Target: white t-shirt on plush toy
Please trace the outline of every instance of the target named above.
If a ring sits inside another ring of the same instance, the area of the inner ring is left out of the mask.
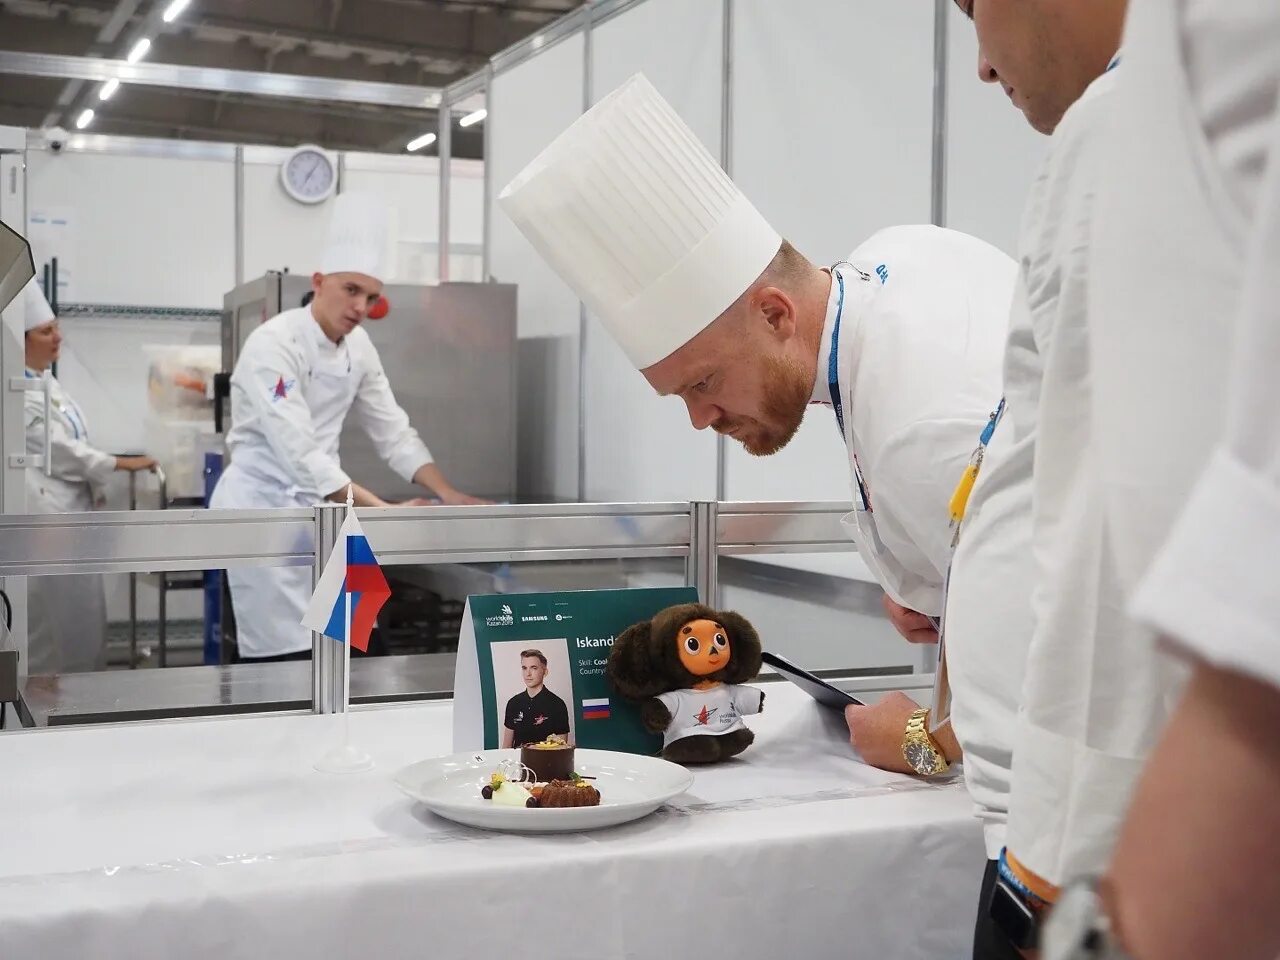
[[[760,713],[764,694],[757,688],[744,685],[718,684],[705,690],[682,689],[659,694],[657,698],[671,713],[672,719],[664,734],[664,748],[675,741],[689,736],[721,735],[745,728],[741,716]]]

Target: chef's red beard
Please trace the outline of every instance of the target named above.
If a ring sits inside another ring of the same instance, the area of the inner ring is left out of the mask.
[[[773,455],[785,447],[795,435],[802,421],[812,393],[812,376],[805,371],[803,365],[795,358],[769,356],[764,359],[764,388],[760,418],[748,417],[722,420],[714,425],[714,429],[723,434],[738,432],[736,438],[750,455],[762,457]]]

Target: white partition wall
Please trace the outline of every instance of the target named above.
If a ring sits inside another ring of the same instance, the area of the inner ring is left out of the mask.
[[[714,433],[694,431],[678,398],[657,398],[608,333],[592,318],[585,329],[585,499],[597,501],[679,501],[716,498],[716,446]],[[596,102],[634,74],[642,71],[689,125],[714,157],[720,155],[723,45],[722,4],[716,0],[648,0],[592,28],[592,95]]]
[[[922,2],[889,4],[872,0],[734,0],[732,171],[735,180],[779,231],[812,260],[826,265],[843,258],[876,229],[894,224],[930,221],[932,121],[933,6]],[[725,500],[804,500],[849,499],[850,492],[844,448],[828,410],[814,408],[791,445],[772,458],[752,458],[736,444],[729,444],[725,468]]]
[[[580,309],[577,298],[539,257],[507,217],[494,208],[490,221],[490,273],[496,281],[517,284],[520,347],[518,437],[519,463],[518,488],[528,498],[578,499],[579,336]],[[584,97],[584,39],[575,34],[495,76],[490,94],[491,112],[496,121],[489,132],[490,189],[494,195],[582,112]]]
[[[223,293],[234,285],[235,215],[233,165],[215,160],[66,152],[28,151],[27,159],[28,229],[38,264],[57,256],[60,264],[59,301],[155,306],[206,307],[220,304]]]
[[[948,3],[948,42],[946,160],[947,195],[945,224],[949,227],[976,235],[1014,255],[1023,203],[1048,145],[1048,138],[1033,131],[999,86],[980,82],[977,69],[978,50],[973,25],[952,3]]]

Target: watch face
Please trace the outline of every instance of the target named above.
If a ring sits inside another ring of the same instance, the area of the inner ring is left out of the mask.
[[[938,766],[936,753],[925,743],[919,741],[915,741],[906,745],[904,749],[904,757],[912,768],[922,775],[928,775],[936,772]]]
[[[289,191],[295,198],[305,202],[317,202],[326,198],[334,187],[335,172],[328,156],[318,150],[299,150],[293,154],[286,163],[283,172],[284,182]]]

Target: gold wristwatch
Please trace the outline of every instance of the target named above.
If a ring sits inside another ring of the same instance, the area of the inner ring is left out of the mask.
[[[950,765],[937,741],[929,733],[927,727],[929,708],[921,708],[913,713],[907,723],[902,747],[904,759],[916,774],[923,776],[934,776],[946,772]]]

